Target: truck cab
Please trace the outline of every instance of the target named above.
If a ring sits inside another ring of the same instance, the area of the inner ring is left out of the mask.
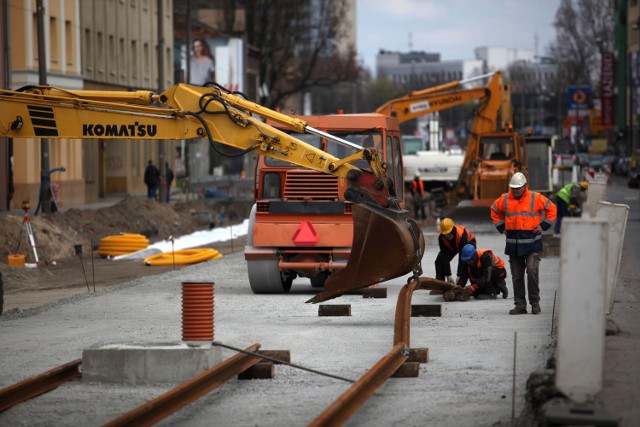
[[[289,292],[295,277],[309,278],[312,286],[321,288],[329,275],[345,267],[351,250],[353,235],[352,203],[344,199],[344,193],[347,188],[347,180],[301,167],[275,158],[260,156],[256,162],[254,195],[255,203],[250,214],[247,244],[245,252],[251,289],[255,294]],[[386,165],[386,176],[393,181],[393,188],[402,208],[404,204],[404,189],[401,138],[397,119],[379,114],[364,114],[316,116],[301,116],[297,117],[316,129],[336,136],[363,147],[376,147]],[[298,138],[339,158],[344,158],[355,153],[354,149],[328,141],[320,136],[296,133],[281,124],[268,122],[272,126],[289,133]],[[364,170],[370,167],[364,159],[353,164]]]

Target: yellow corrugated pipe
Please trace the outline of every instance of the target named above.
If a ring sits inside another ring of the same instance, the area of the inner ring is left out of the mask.
[[[108,236],[100,240],[98,254],[103,257],[123,255],[147,248],[149,244],[149,240],[144,235],[138,234],[129,234],[126,233],[118,235]]]
[[[144,264],[148,266],[157,266],[184,265],[199,263],[223,257],[217,250],[210,248],[197,248],[195,249],[187,249],[153,255],[144,259]]]

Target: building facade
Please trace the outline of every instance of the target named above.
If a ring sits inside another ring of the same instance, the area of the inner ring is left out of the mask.
[[[154,91],[170,87],[173,83],[172,0],[82,0],[43,0],[46,68],[46,84],[66,89],[121,90],[141,89]],[[164,161],[171,162],[173,154],[172,141],[164,142],[87,139],[78,140],[49,139],[50,169],[64,167],[65,171],[52,174],[51,179],[58,189],[57,199],[61,206],[77,205],[95,201],[108,194],[145,193],[142,175],[146,162],[150,159],[161,166]],[[38,32],[36,0],[10,0],[9,7],[10,79],[12,88],[39,84]],[[37,201],[40,187],[41,163],[41,140],[16,137],[10,144],[12,148],[14,194],[9,208],[19,208],[23,199]],[[163,29],[163,66],[159,67],[158,56],[159,24]],[[162,8],[161,23],[158,14],[159,4]]]

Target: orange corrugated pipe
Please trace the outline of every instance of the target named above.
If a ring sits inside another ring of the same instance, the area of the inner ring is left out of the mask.
[[[213,341],[214,337],[214,282],[182,282],[182,341]]]

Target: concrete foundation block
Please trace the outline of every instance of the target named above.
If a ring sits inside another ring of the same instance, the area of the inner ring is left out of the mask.
[[[179,383],[190,379],[222,361],[221,349],[217,347],[212,347],[208,342],[201,345],[192,345],[182,342],[173,343],[120,343],[98,344],[84,350],[81,369],[83,381],[94,382],[136,384],[173,383]]]

